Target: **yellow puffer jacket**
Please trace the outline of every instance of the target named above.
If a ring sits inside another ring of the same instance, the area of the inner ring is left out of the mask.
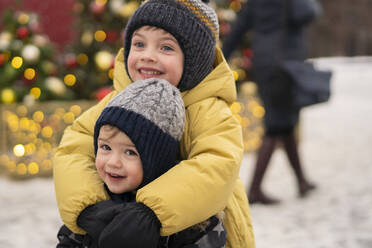
[[[221,210],[225,212],[224,224],[227,230],[227,247],[240,248],[251,248],[255,246],[249,206],[243,185],[239,177],[239,172],[243,151],[241,127],[231,113],[229,106],[236,98],[236,91],[233,76],[220,50],[217,49],[215,68],[201,83],[192,89],[182,93],[186,111],[186,127],[181,143],[181,155],[185,160],[154,181],[144,187],[137,192],[137,201],[142,202],[154,211],[162,224],[161,235],[166,236],[203,221]],[[116,59],[114,75],[114,90],[101,101],[81,115],[73,124],[66,129],[54,159],[54,178],[57,201],[62,220],[73,232],[84,234],[83,230],[77,226],[76,221],[78,216],[83,209],[92,204],[109,198],[97,173],[94,162],[93,133],[95,121],[109,100],[129,84],[130,80],[125,72],[123,61],[123,51],[120,50]]]

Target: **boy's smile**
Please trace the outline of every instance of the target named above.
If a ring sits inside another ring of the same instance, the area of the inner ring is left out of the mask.
[[[132,37],[130,50],[128,58],[128,72],[133,81],[141,80],[149,78],[161,78],[166,80],[176,87],[179,83],[183,74],[184,60],[184,56],[182,50],[177,41],[171,34],[162,29],[150,26],[143,26],[134,32]]]

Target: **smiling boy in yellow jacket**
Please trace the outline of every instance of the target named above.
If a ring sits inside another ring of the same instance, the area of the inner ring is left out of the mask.
[[[224,224],[226,228],[227,236],[226,247],[243,248],[255,247],[249,207],[245,191],[239,176],[239,172],[243,151],[241,127],[232,114],[229,107],[236,99],[235,83],[232,73],[216,43],[218,38],[218,21],[215,13],[208,4],[199,0],[148,0],[137,9],[126,26],[124,46],[116,58],[114,77],[114,90],[101,101],[83,114],[70,126],[66,129],[54,159],[54,180],[58,206],[62,220],[70,230],[76,233],[85,233],[76,223],[80,214],[86,207],[109,198],[97,173],[94,162],[93,137],[94,125],[99,115],[108,102],[119,92],[133,81],[150,77],[165,78],[180,89],[186,110],[186,120],[185,129],[181,142],[181,151],[182,161],[162,176],[137,191],[136,201],[145,205],[152,210],[161,223],[160,235],[167,236],[203,221],[221,211],[225,212]],[[164,58],[178,48],[173,46],[172,42],[179,45],[183,57],[181,67]],[[151,31],[159,29],[175,38],[152,40]],[[166,73],[169,67],[177,72],[173,74]]]

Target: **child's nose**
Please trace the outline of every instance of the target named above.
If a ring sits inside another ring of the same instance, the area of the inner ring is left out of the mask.
[[[120,158],[120,156],[116,155],[112,155],[108,161],[108,163],[107,163],[109,167],[115,168],[119,168],[122,167],[122,162]]]
[[[144,61],[155,62],[156,60],[156,53],[152,50],[154,49],[149,48],[143,51],[141,59]]]

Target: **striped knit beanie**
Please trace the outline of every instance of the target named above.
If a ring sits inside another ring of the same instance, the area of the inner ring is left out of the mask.
[[[95,153],[97,153],[97,140],[100,129],[103,125],[108,124],[116,127],[122,131],[129,137],[136,147],[141,159],[143,168],[143,180],[140,187],[142,187],[158,177],[175,165],[179,154],[179,142],[183,134],[185,122],[185,111],[182,98],[179,90],[164,79],[151,78],[145,80],[137,81],[131,84],[112,99],[104,109],[96,122],[94,132],[94,141]]]
[[[217,15],[212,7],[208,5],[209,1],[193,0],[147,0],[134,12],[127,24],[124,36],[124,60],[126,69],[128,72],[127,62],[130,51],[132,35],[139,28],[146,25],[158,27],[172,34],[177,40],[184,54],[184,67],[183,74],[178,87],[182,91],[188,90],[192,88],[202,81],[213,69],[216,45],[219,35],[219,27]]]

